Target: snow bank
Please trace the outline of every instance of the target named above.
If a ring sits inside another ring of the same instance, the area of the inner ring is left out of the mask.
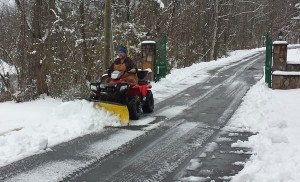
[[[6,164],[33,154],[36,153],[42,152],[50,146],[90,133],[101,130],[106,125],[119,125],[118,117],[105,110],[94,107],[92,103],[84,100],[69,102],[61,102],[61,101],[49,98],[45,98],[36,101],[24,103],[18,103],[8,102],[0,104],[0,114],[1,118],[0,123],[0,133],[3,133],[0,137],[0,167]],[[17,128],[22,130],[16,131],[12,130]]]
[[[258,181],[262,182],[266,181],[270,182],[277,181],[298,181],[300,178],[300,147],[299,143],[300,137],[300,123],[298,114],[300,106],[300,89],[288,90],[274,90],[267,88],[263,78],[260,82],[253,86],[244,98],[244,101],[230,121],[230,124],[227,129],[241,131],[251,131],[259,134],[250,137],[248,141],[244,142],[238,141],[234,146],[252,147],[254,153],[255,153],[245,165],[245,168],[233,178],[232,182],[239,181]]]

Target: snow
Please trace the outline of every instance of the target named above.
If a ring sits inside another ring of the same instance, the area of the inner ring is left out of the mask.
[[[288,90],[272,90],[267,87],[263,79],[252,87],[244,98],[242,103],[225,128],[234,136],[240,131],[250,131],[258,134],[249,137],[249,141],[237,141],[231,147],[250,147],[252,155],[249,161],[236,163],[236,165],[244,165],[244,169],[240,173],[233,177],[231,181],[298,181],[300,177],[300,146],[298,142],[300,138],[300,125],[298,114],[300,103],[300,89]],[[105,126],[121,126],[117,116],[84,100],[65,102],[58,99],[45,97],[38,100],[24,103],[5,102],[0,104],[0,167],[34,154],[48,151],[55,145],[90,133],[101,132]],[[156,104],[179,93],[186,88],[195,84],[205,82],[210,76],[208,72],[217,67],[223,67],[233,65],[242,60],[246,63],[248,57],[266,49],[261,49],[243,50],[230,52],[229,57],[219,59],[215,61],[198,63],[186,68],[171,70],[170,74],[156,83],[152,83],[152,89]],[[141,135],[147,131],[129,131],[123,130],[105,141],[100,141],[87,150],[89,155],[95,155],[88,152],[101,152],[96,155],[103,156]],[[56,172],[53,168],[53,174],[43,175],[43,170],[52,169],[53,164],[45,164],[45,169],[36,172],[36,176],[41,175],[46,178],[50,178],[54,176],[59,180],[63,175],[75,169],[78,161],[60,161]],[[171,118],[190,105],[182,107],[165,108],[156,114]],[[131,125],[147,125],[153,121],[156,117],[148,117],[136,121],[132,121]],[[194,176],[184,178],[180,181],[204,181],[210,179]],[[102,145],[108,146],[104,142],[114,143],[104,151],[94,149]],[[201,165],[201,161],[191,161],[190,169],[194,169]],[[288,50],[288,57],[292,58],[300,49]],[[183,133],[187,129],[195,126],[191,124],[183,125],[179,132]],[[212,152],[215,148],[217,143],[211,143],[205,152]],[[29,174],[24,174],[20,179],[30,181]],[[162,121],[144,129],[151,130],[159,125]],[[198,79],[190,79],[191,75]],[[227,141],[226,137],[219,140]],[[205,153],[199,157],[206,157]],[[190,95],[181,95],[186,98]],[[127,140],[119,139],[123,137]]]
[[[17,104],[13,102],[0,103],[1,126],[0,133],[4,133],[4,135],[0,136],[0,166],[28,156],[35,153],[44,152],[46,148],[83,135],[101,130],[107,123],[111,124],[114,123],[119,124],[118,117],[106,111],[95,108],[92,103],[84,100],[69,102],[61,102],[61,101],[49,98],[46,98],[31,102]],[[18,132],[13,130],[17,128],[21,129]]]
[[[189,177],[181,178],[180,181],[185,182],[205,182],[211,179],[208,177],[204,178],[204,177],[191,176]]]
[[[209,143],[205,151],[206,152],[214,152],[218,145],[216,142],[212,142],[210,143]]]
[[[163,2],[160,0],[156,0],[156,1],[160,6],[161,10],[162,9],[165,7]]]
[[[287,59],[287,63],[290,64],[300,64],[300,49],[292,49],[288,50],[289,54],[288,52]]]
[[[67,172],[76,170],[78,166],[82,165],[79,161],[67,160],[65,161],[60,161],[47,163],[43,165],[34,172],[33,174],[29,173],[22,174],[18,176],[16,176],[10,179],[6,180],[6,182],[14,182],[19,181],[26,182],[39,181],[43,178],[43,181],[60,181],[64,180],[60,177],[62,176]],[[34,176],[34,178],[31,177]]]
[[[228,128],[235,131],[242,130],[242,131],[246,130],[254,132],[259,134],[250,137],[246,142],[239,141],[232,147],[249,147],[253,149],[254,155],[251,156],[250,161],[245,164],[245,168],[237,175],[233,179],[232,181],[294,181],[298,181],[300,177],[300,147],[299,143],[300,137],[299,133],[300,127],[298,112],[300,105],[300,93],[300,89],[286,90],[276,90],[268,89],[263,80],[263,79],[252,88],[245,97],[243,102],[231,120]]]
[[[300,75],[300,72],[292,71],[275,71],[271,74],[276,75],[294,75],[295,76]]]
[[[15,5],[15,2],[12,0],[4,0],[6,1],[1,1],[0,5],[3,4],[13,6]],[[1,9],[1,5],[0,7]]]
[[[2,74],[6,74],[8,72],[10,74],[15,74],[16,72],[15,68],[12,66],[11,66],[2,60],[0,58],[0,73]]]
[[[295,16],[297,17],[290,18],[293,20],[300,20],[300,16]]]
[[[200,167],[202,164],[199,159],[191,159],[190,162],[190,164],[187,168],[187,170],[194,170]]]
[[[144,41],[140,44],[156,44],[156,42],[155,41],[147,40],[148,41]]]
[[[280,44],[278,45],[285,44],[285,45],[288,44],[287,41],[275,41],[274,40],[273,45]]]

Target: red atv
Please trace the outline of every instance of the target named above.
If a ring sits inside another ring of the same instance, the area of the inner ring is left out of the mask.
[[[101,82],[95,82],[90,84],[91,95],[89,100],[94,102],[101,107],[120,115],[120,120],[128,123],[130,119],[134,120],[138,120],[140,116],[142,111],[145,113],[149,113],[153,112],[154,106],[154,102],[153,95],[151,89],[152,87],[149,81],[144,80],[148,73],[148,71],[144,70],[142,71],[140,70],[136,72],[139,79],[138,84],[130,83],[121,78],[122,74],[118,71],[113,71],[108,82],[104,81],[108,76],[107,74],[102,77]]]

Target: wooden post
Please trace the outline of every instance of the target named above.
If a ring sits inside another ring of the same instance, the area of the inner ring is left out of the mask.
[[[105,0],[105,8],[104,25],[104,69],[105,71],[109,67],[113,60],[112,40],[112,39],[111,14],[111,0]]]

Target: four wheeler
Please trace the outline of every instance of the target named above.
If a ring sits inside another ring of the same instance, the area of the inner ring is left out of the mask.
[[[152,86],[145,78],[149,72],[146,70],[140,70],[136,72],[140,82],[136,84],[127,82],[121,78],[122,74],[118,71],[113,71],[110,75],[110,79],[105,79],[109,76],[107,74],[102,77],[101,82],[96,82],[90,83],[91,96],[89,100],[95,102],[99,106],[111,111],[120,116],[120,120],[124,122],[128,123],[130,119],[134,120],[138,120],[140,116],[142,111],[145,113],[149,113],[153,112],[154,106],[154,102],[153,95],[151,90]]]

